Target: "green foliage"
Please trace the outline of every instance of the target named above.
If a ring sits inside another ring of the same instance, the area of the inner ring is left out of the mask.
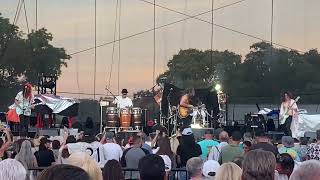
[[[313,94],[320,93],[320,55],[316,49],[312,49],[305,53],[300,53],[296,51],[271,47],[270,43],[260,42],[254,44],[250,47],[250,51],[242,60],[240,55],[227,51],[213,51],[211,61],[211,51],[201,51],[193,49],[182,50],[168,62],[168,71],[160,75],[158,79],[166,76],[168,81],[182,88],[188,88],[192,87],[196,88],[213,87],[216,82],[222,84],[223,90],[230,95],[230,100],[234,102],[248,103],[257,102],[279,102],[279,97],[281,92],[288,90],[297,95],[304,95],[304,103],[319,103],[320,99],[318,96],[307,94]]]
[[[61,67],[67,65],[65,60],[70,59],[63,48],[57,48],[50,44],[53,39],[53,35],[44,28],[34,31],[33,31],[24,38],[23,34],[18,27],[10,23],[9,18],[3,18],[0,12],[0,93],[0,97],[2,108],[4,111],[6,106],[13,102],[14,95],[16,94],[21,84],[27,81],[37,85],[38,78],[38,74],[44,73],[45,74],[55,74],[59,76],[61,73]]]

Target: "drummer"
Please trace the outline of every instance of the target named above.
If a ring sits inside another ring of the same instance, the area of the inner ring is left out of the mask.
[[[123,95],[121,96],[117,96],[114,101],[114,104],[117,104],[117,108],[121,109],[124,108],[128,108],[133,106],[132,100],[128,97],[127,96],[128,93],[127,89],[122,89],[121,94]]]

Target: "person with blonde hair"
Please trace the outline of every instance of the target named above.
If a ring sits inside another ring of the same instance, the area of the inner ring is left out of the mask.
[[[83,152],[75,152],[70,155],[68,159],[68,164],[76,166],[81,168],[87,172],[89,174],[90,180],[103,180],[101,168],[100,170],[98,163],[94,160],[87,154]]]
[[[229,162],[221,165],[217,172],[216,177],[215,175],[215,180],[241,180],[242,171],[240,167],[234,163],[230,162]]]

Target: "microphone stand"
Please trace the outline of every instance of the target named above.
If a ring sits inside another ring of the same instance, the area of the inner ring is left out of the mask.
[[[119,100],[106,86],[105,90],[107,90],[115,99],[119,101]]]

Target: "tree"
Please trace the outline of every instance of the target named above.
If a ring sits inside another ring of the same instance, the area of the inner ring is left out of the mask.
[[[10,23],[8,18],[3,18],[0,12],[0,91],[1,109],[5,110],[8,105],[13,102],[14,97],[22,83],[27,81],[36,84],[38,78],[38,74],[42,73],[49,74],[56,74],[58,77],[61,73],[61,67],[67,65],[66,60],[70,59],[63,48],[57,48],[50,44],[53,38],[52,34],[47,32],[47,30],[43,28],[37,31],[33,31],[29,34],[28,34],[26,39],[23,38],[23,32],[19,31],[18,27]]]

